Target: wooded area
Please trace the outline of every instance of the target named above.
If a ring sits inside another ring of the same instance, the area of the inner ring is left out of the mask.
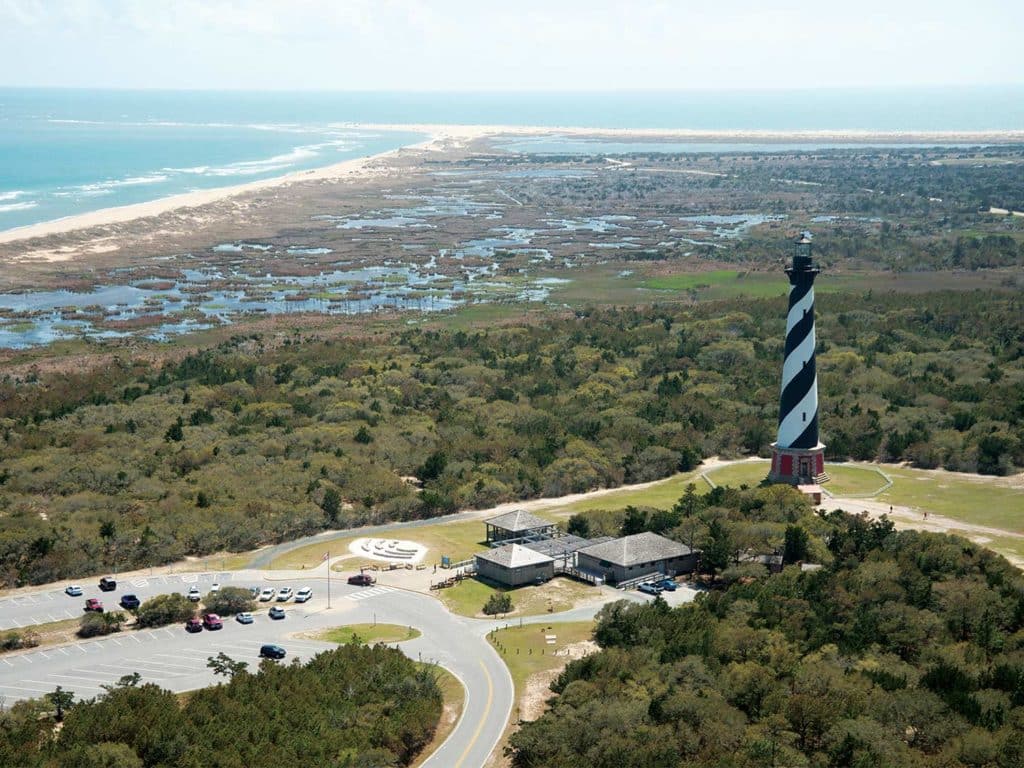
[[[923,766],[1008,768],[1024,764],[1024,578],[1003,558],[957,537],[895,530],[891,523],[834,513],[819,516],[810,539],[811,550],[825,549],[826,568],[808,573],[793,565],[773,577],[752,568],[726,588],[699,595],[696,604],[670,609],[660,598],[649,604],[613,603],[602,610],[594,636],[602,651],[571,663],[551,687],[556,694],[549,711],[511,737],[513,764],[522,768],[668,768],[682,766],[728,768],[783,766],[881,768]]]
[[[236,670],[228,682],[188,694],[184,704],[172,693],[128,675],[101,697],[71,704],[64,691],[62,727],[55,731],[52,700],[23,701],[0,713],[0,764],[8,768],[219,768],[390,768],[407,765],[431,739],[442,712],[442,697],[431,669],[417,665],[393,647],[349,644],[318,655],[306,665],[263,662],[256,671]]]
[[[582,311],[573,316],[550,314],[545,322],[471,331],[411,329],[344,341],[303,338],[272,347],[243,336],[156,369],[130,359],[76,372],[44,373],[0,382],[0,580],[6,586],[52,581],[107,569],[125,570],[223,550],[242,551],[324,529],[421,517],[541,495],[551,496],[664,477],[695,466],[704,456],[764,453],[774,436],[785,312],[782,300],[744,300],[694,305]],[[830,459],[907,460],[919,466],[1002,474],[1024,465],[1024,310],[1018,296],[1007,293],[937,293],[914,296],[861,292],[831,295],[819,304],[819,367],[822,435]],[[422,492],[402,478],[412,474],[423,482]]]

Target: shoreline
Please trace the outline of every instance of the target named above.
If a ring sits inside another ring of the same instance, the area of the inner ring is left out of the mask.
[[[176,194],[144,202],[104,208],[0,231],[0,245],[14,243],[101,226],[124,223],[177,210],[196,208],[246,193],[286,186],[294,183],[368,177],[376,174],[376,169],[370,167],[371,163],[396,155],[402,151],[439,149],[435,145],[438,137],[431,137],[423,141],[363,157],[350,159],[317,168],[295,171],[279,176],[232,185]]]
[[[462,148],[470,142],[493,136],[530,136],[549,135],[628,138],[644,140],[673,139],[696,143],[755,143],[764,144],[796,142],[886,144],[1024,144],[1024,130],[958,131],[908,131],[904,132],[859,130],[754,130],[738,129],[716,130],[635,128],[591,128],[575,126],[468,125],[420,123],[337,123],[341,127],[365,130],[418,132],[428,135],[426,140],[371,155],[255,181],[177,194],[145,202],[105,208],[0,231],[0,246],[155,216],[181,209],[196,208],[246,193],[287,186],[293,183],[367,177],[386,172],[370,167],[372,163],[408,151],[439,151],[445,148]]]

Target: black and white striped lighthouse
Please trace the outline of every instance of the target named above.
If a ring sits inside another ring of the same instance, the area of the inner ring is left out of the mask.
[[[814,281],[819,271],[811,256],[811,234],[804,231],[797,239],[791,266],[786,269],[790,284],[777,439],[772,445],[772,465],[768,480],[799,485],[820,483],[829,480],[824,468],[824,445],[819,441],[818,398],[815,356]]]

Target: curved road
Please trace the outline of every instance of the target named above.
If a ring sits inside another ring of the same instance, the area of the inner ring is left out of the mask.
[[[290,657],[308,658],[335,645],[303,637],[318,630],[346,624],[376,621],[416,627],[423,635],[399,645],[410,658],[437,663],[453,673],[466,688],[463,715],[445,742],[422,764],[428,768],[478,768],[483,765],[503,734],[514,704],[514,687],[506,665],[485,638],[487,633],[507,622],[465,618],[450,613],[439,600],[425,594],[384,586],[359,588],[331,578],[331,608],[326,603],[326,580],[306,572],[292,572],[295,578],[288,581],[288,572],[275,572],[273,583],[264,580],[262,571],[225,572],[152,577],[119,583],[117,592],[99,593],[94,585],[80,598],[67,597],[56,587],[0,601],[5,621],[27,626],[52,620],[62,610],[79,617],[85,597],[100,595],[111,609],[121,594],[132,591],[144,599],[155,594],[186,591],[193,583],[205,594],[215,580],[223,586],[312,586],[315,597],[304,605],[286,604],[286,619],[271,621],[264,610],[272,603],[261,603],[253,625],[241,625],[227,618],[221,631],[187,634],[180,624],[153,630],[129,630],[100,639],[0,655],[0,705],[53,692],[58,684],[81,699],[95,696],[124,675],[137,671],[143,679],[177,692],[210,685],[217,680],[205,664],[208,657],[222,651],[255,667],[260,645],[272,641],[285,647]],[[597,604],[559,614],[523,618],[524,623],[588,619],[601,607]],[[609,600],[621,594],[608,592]]]

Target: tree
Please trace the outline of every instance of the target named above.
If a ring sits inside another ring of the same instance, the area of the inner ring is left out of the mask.
[[[791,525],[786,527],[783,554],[783,560],[784,564],[789,564],[803,561],[807,559],[809,548],[809,540],[807,532],[800,526]]]
[[[181,417],[178,417],[176,421],[169,427],[165,433],[164,438],[165,442],[180,442],[183,438],[183,421]]]
[[[207,611],[221,615],[229,616],[253,610],[255,602],[249,589],[235,587],[224,587],[214,593],[210,593],[205,597],[204,602]]]
[[[141,674],[137,672],[134,672],[129,674],[121,676],[115,684],[111,685],[101,685],[101,687],[109,693],[120,688],[131,688],[138,687],[142,679]]]
[[[729,531],[721,520],[715,516],[709,523],[704,545],[702,549],[701,564],[703,569],[713,575],[727,568],[732,558],[732,538]]]
[[[117,742],[104,742],[84,747],[68,753],[61,759],[60,768],[143,768],[144,764],[142,760],[129,745]]]
[[[374,438],[365,425],[361,425],[354,436],[355,442],[362,444],[368,444],[372,442]]]
[[[493,615],[509,613],[513,607],[511,597],[505,592],[499,590],[491,595],[488,599],[483,608],[483,612],[487,615]]]
[[[215,675],[224,676],[232,679],[235,675],[246,671],[249,663],[235,660],[223,652],[219,652],[217,656],[208,657],[207,667],[212,669]]]
[[[62,686],[58,685],[53,692],[47,694],[47,697],[55,709],[55,720],[58,722],[63,722],[65,710],[70,709],[74,704],[74,692],[63,690]]]
[[[566,531],[571,535],[575,535],[584,538],[590,537],[590,522],[587,516],[581,513],[576,513],[571,516],[568,521]]]
[[[416,474],[419,479],[425,483],[440,477],[446,468],[448,460],[446,455],[442,450],[437,450],[429,455],[423,464],[417,469]]]
[[[621,536],[627,536],[640,533],[646,530],[647,516],[645,512],[631,505],[626,507],[625,514],[620,530]]]
[[[320,506],[327,517],[332,523],[336,522],[340,513],[341,505],[341,496],[337,489],[329,487],[325,489]]]
[[[682,517],[689,518],[693,516],[703,508],[703,501],[696,491],[696,487],[694,483],[688,483],[685,488],[684,493],[674,505],[673,510],[678,512]]]
[[[137,613],[137,625],[143,628],[161,626],[172,623],[183,622],[195,615],[195,607],[185,596],[177,593],[156,596],[142,603]]]

